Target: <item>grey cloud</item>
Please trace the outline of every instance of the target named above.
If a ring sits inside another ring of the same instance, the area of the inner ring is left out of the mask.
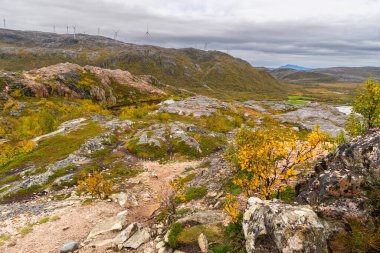
[[[145,0],[136,1],[114,0],[0,0],[0,16],[6,16],[8,27],[14,29],[52,31],[54,24],[58,33],[65,33],[67,25],[77,25],[77,31],[96,35],[99,26],[102,35],[113,37],[113,30],[120,29],[119,39],[130,43],[153,44],[168,47],[195,47],[203,49],[204,43],[208,42],[208,49],[228,51],[233,55],[247,60],[254,65],[276,66],[289,63],[318,67],[340,65],[373,65],[380,66],[380,17],[375,13],[380,13],[380,1],[358,0],[344,0],[346,9],[330,9],[342,7],[342,0],[310,0],[305,2],[314,4],[314,10],[301,0],[242,0],[238,2],[230,0],[211,0],[207,1],[193,0],[184,1],[178,0],[163,1]],[[148,39],[144,36],[147,24],[154,39]]]

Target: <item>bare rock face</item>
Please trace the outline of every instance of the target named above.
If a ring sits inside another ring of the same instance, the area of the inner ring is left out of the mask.
[[[303,128],[308,129],[314,129],[318,124],[322,131],[330,134],[333,136],[335,136],[342,131],[344,131],[344,126],[346,122],[348,116],[340,111],[336,108],[332,106],[326,105],[321,105],[316,103],[312,103],[302,108],[294,111],[274,116],[282,122],[300,124]]]
[[[341,145],[336,152],[329,155],[318,164],[316,165],[314,174],[302,190],[297,198],[298,201],[312,205],[322,215],[333,220],[344,220],[344,218],[353,217],[365,220],[369,214],[367,204],[368,200],[367,193],[371,191],[380,189],[380,127],[370,131],[366,134],[355,139],[348,143]]]
[[[258,199],[258,201],[251,201],[252,204],[245,213],[243,219],[243,228],[246,240],[246,249],[248,253],[259,253],[300,252],[325,252],[327,249],[326,235],[325,234],[326,230],[324,225],[310,206],[295,206],[288,204],[272,202],[273,201],[262,201]]]

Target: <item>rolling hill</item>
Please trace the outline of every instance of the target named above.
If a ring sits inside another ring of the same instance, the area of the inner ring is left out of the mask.
[[[126,70],[135,75],[151,75],[157,78],[163,83],[201,94],[213,96],[224,99],[251,99],[280,98],[284,96],[285,92],[284,88],[278,81],[265,71],[253,68],[248,62],[217,51],[204,51],[191,48],[179,49],[167,48],[145,45],[137,45],[125,43],[104,37],[78,34],[74,39],[73,35],[62,35],[50,33],[0,29],[0,70],[9,71],[29,70],[65,62],[75,63],[82,66],[89,65],[110,69],[117,69]]]
[[[380,80],[380,67],[335,67],[331,68],[322,68],[310,70],[298,70],[287,68],[281,68],[268,71],[272,76],[280,80],[293,83],[360,83],[369,78]]]

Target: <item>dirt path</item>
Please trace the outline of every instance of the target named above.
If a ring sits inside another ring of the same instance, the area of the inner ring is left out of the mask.
[[[35,205],[41,204],[41,214],[31,213],[29,210],[31,203],[25,203],[21,210],[26,210],[16,214],[10,218],[0,222],[0,227],[7,225],[9,230],[18,231],[29,222],[34,223],[43,217],[59,217],[59,219],[41,224],[34,225],[32,231],[25,235],[18,234],[12,237],[6,245],[0,248],[0,252],[9,253],[54,253],[59,252],[59,247],[67,240],[74,240],[81,242],[85,239],[93,227],[98,222],[114,215],[123,210],[128,210],[127,222],[136,222],[147,223],[153,212],[158,209],[157,198],[162,193],[161,191],[169,186],[168,182],[176,175],[184,171],[188,167],[196,167],[200,161],[193,161],[189,162],[179,162],[164,164],[160,164],[156,162],[143,162],[143,166],[148,170],[131,179],[131,181],[137,182],[127,193],[135,196],[136,200],[131,202],[124,208],[120,207],[117,203],[105,201],[97,201],[85,206],[81,204],[83,199],[78,198],[69,200],[64,200],[59,202],[53,201],[49,201],[48,197],[42,197],[36,201]],[[104,252],[103,250],[85,249],[78,251],[82,253],[97,252]],[[12,211],[13,206],[9,205],[0,209],[4,213]]]

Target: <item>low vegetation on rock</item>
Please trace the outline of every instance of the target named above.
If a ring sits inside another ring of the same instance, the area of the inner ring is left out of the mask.
[[[76,42],[88,49],[80,54],[69,45],[66,36],[46,34],[50,42],[37,40],[22,32],[0,31],[27,38],[40,44],[39,63],[35,62],[34,46],[28,51],[11,54],[8,60],[0,55],[0,63],[8,70],[23,70],[19,72],[0,72],[0,252],[20,252],[33,247],[40,252],[76,249],[80,252],[211,252],[215,253],[290,252],[376,252],[380,250],[379,226],[379,177],[380,155],[379,124],[380,100],[378,83],[370,80],[357,92],[350,115],[330,102],[332,94],[310,93],[311,87],[288,91],[264,71],[252,68],[248,63],[219,52],[190,49],[166,49],[147,46],[128,45],[100,37],[96,45],[90,45],[91,36],[79,35]],[[38,237],[51,229],[52,242],[40,243]],[[273,72],[287,78],[303,75],[286,70]],[[52,45],[58,53],[50,58],[45,54]],[[24,46],[8,40],[9,47]],[[344,94],[341,101],[349,101],[352,97]],[[304,74],[309,78],[321,76],[314,73]],[[19,58],[28,61],[22,66],[18,64]],[[94,46],[97,53],[88,58]],[[76,63],[62,63],[63,58]],[[42,67],[31,70],[31,65]]]

